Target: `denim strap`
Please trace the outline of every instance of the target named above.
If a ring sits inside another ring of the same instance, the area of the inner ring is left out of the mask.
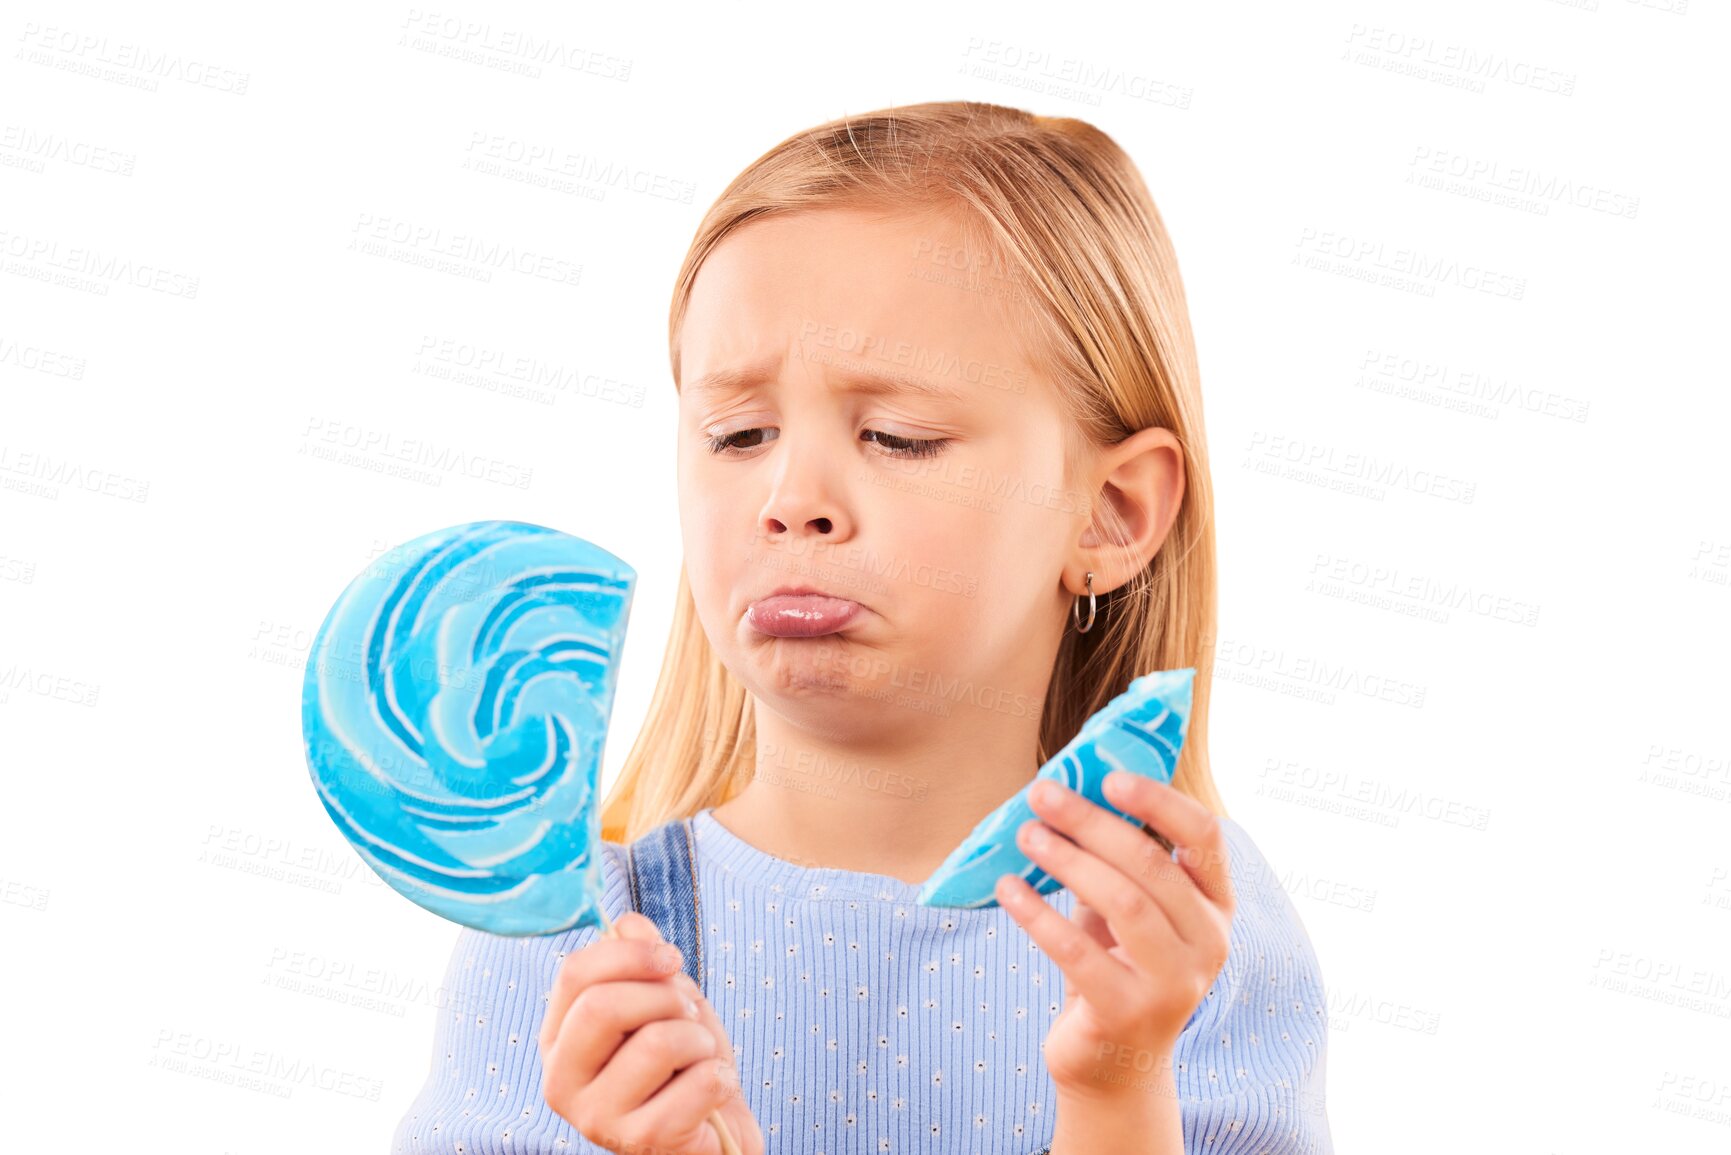
[[[700,913],[693,838],[689,819],[673,819],[647,832],[626,849],[632,908],[654,921],[665,939],[682,951],[685,972],[702,990],[703,976]]]

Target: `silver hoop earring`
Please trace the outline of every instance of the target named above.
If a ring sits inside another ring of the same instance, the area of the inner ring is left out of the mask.
[[[1072,606],[1072,617],[1073,623],[1077,623],[1077,633],[1088,633],[1095,621],[1096,607],[1096,599],[1092,586],[1093,572],[1089,571],[1086,576],[1089,605],[1089,612],[1086,625],[1079,624],[1080,619],[1079,606],[1082,597],[1078,594]]]

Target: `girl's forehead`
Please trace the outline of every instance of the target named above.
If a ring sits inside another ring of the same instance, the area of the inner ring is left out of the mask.
[[[997,279],[955,272],[960,232],[940,221],[871,215],[855,211],[827,210],[752,221],[713,249],[695,279],[681,328],[681,388],[737,384],[774,360],[826,369],[840,376],[876,377],[928,385],[936,392],[972,396],[980,385],[1026,392],[1033,374],[1023,339],[1029,327],[1000,291]]]

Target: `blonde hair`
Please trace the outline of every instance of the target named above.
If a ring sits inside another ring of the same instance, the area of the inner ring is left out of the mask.
[[[1196,352],[1176,256],[1154,202],[1131,159],[1109,136],[1087,122],[985,103],[958,101],[908,105],[840,118],[791,136],[754,161],[725,189],[703,218],[678,275],[668,326],[675,389],[680,381],[679,337],[691,288],[706,257],[737,227],[761,216],[827,208],[872,207],[950,219],[1026,308],[1017,319],[1033,333],[1026,355],[1053,381],[1073,418],[1069,463],[1153,425],[1170,429],[1182,447],[1186,478],[1182,504],[1167,540],[1128,583],[1098,596],[1096,626],[1084,635],[1066,624],[1042,712],[1036,764],[1042,764],[1073,738],[1083,722],[1145,672],[1194,666],[1193,707],[1173,786],[1218,814],[1226,814],[1209,769],[1207,728],[1217,596],[1213,507]],[[603,838],[628,843],[661,823],[721,804],[743,789],[757,769],[751,696],[720,662],[702,629],[682,563],[670,638],[647,718],[601,809]],[[1112,505],[1090,499],[1090,507],[1112,524],[1107,541],[1121,541],[1122,522]]]

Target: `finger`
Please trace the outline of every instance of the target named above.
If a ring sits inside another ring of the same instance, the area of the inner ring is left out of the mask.
[[[659,979],[677,972],[683,957],[676,947],[666,946],[671,955],[658,965],[656,953],[661,944],[659,932],[651,920],[637,912],[630,912],[614,922],[616,934],[597,939],[564,959],[549,992],[538,1042],[543,1051],[552,1042],[572,1003],[582,990],[597,982]]]
[[[724,1106],[739,1090],[732,1068],[720,1059],[695,1061],[677,1074],[642,1106],[618,1119],[618,1128],[624,1135],[646,1135],[652,1137],[642,1149],[647,1151],[686,1150],[678,1145],[690,1135],[692,1142],[719,1150],[719,1142],[707,1123],[710,1113]]]
[[[712,1034],[695,1021],[680,1018],[654,1020],[630,1035],[583,1092],[611,1105],[624,1114],[635,1112],[652,1100],[667,1083],[685,1068],[716,1058],[716,1043]]]
[[[1016,875],[1004,874],[999,877],[995,890],[997,899],[1040,948],[1062,971],[1066,980],[1066,992],[1073,990],[1097,1006],[1124,1005],[1134,994],[1131,983],[1134,974],[1129,967],[1109,955],[1104,947],[1079,927],[1055,911],[1036,890]]]
[[[1109,919],[1116,934],[1121,927],[1128,931],[1152,913],[1143,908],[1152,903],[1177,940],[1187,945],[1203,941],[1217,929],[1219,919],[1186,870],[1178,864],[1140,828],[1135,818],[1115,813],[1053,780],[1039,781],[1029,793],[1029,802],[1045,824],[1063,836],[1048,852],[1053,863],[1070,864],[1064,878],[1090,906]],[[1170,940],[1132,942],[1134,933],[1117,935],[1151,966],[1157,956],[1147,951],[1169,949]],[[1129,890],[1101,874],[1088,857],[1071,861],[1072,847],[1113,869],[1129,884]]]
[[[737,1056],[718,1014],[706,998],[697,983],[682,971],[672,980],[679,988],[695,1001],[699,1009],[698,1021],[715,1035],[718,1045],[717,1054],[724,1058],[736,1078],[738,1074]]]
[[[1102,787],[1108,802],[1166,835],[1177,846],[1176,860],[1189,874],[1203,895],[1229,917],[1235,909],[1225,832],[1217,816],[1200,803],[1165,783],[1123,771],[1114,771],[1105,780]]]
[[[1078,899],[1073,907],[1071,920],[1093,939],[1101,944],[1113,957],[1124,958],[1124,955],[1105,917],[1084,902]]]
[[[1036,865],[1063,883],[1082,902],[1106,919],[1112,934],[1134,960],[1150,970],[1185,944],[1162,902],[1120,868],[1081,847],[1043,823],[1031,820],[1018,829],[1018,845]],[[1072,923],[1098,945],[1105,946],[1085,927]],[[1170,900],[1181,906],[1185,896],[1179,895]],[[1143,837],[1151,851],[1159,849]],[[1194,890],[1187,878],[1183,882],[1184,887]],[[1036,842],[1043,834],[1043,845]]]
[[[608,981],[586,989],[571,1004],[553,1039],[542,1050],[544,1080],[552,1096],[562,1100],[565,1094],[584,1088],[594,1080],[632,1033],[652,1022],[681,1018],[697,1026],[700,1013],[692,996],[667,980],[650,981]]]

